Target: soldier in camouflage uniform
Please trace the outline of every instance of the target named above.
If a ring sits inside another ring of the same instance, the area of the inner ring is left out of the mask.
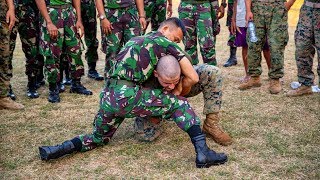
[[[61,1],[57,0],[52,0],[46,5],[44,0],[36,0],[37,5],[42,15],[41,21],[42,25],[41,30],[40,51],[43,55],[45,59],[45,66],[48,74],[49,92],[48,101],[53,103],[60,102],[59,90],[57,82],[60,82],[60,73],[59,69],[60,63],[60,58],[63,49],[70,57],[70,61],[69,64],[71,69],[72,83],[70,91],[71,93],[75,93],[88,95],[92,95],[92,92],[86,89],[80,82],[81,78],[84,73],[83,63],[81,57],[80,39],[84,30],[81,19],[80,1],[74,0],[65,0]]]
[[[296,47],[295,56],[297,65],[298,73],[298,80],[302,85],[298,89],[289,91],[286,95],[289,96],[298,96],[312,93],[311,87],[314,82],[315,76],[312,70],[313,63],[313,59],[316,51],[318,56],[318,64],[317,71],[319,78],[319,88],[320,86],[320,0],[306,0],[300,10],[299,21],[297,25],[297,28],[295,32],[295,43]]]
[[[9,89],[10,83],[10,79],[12,76],[12,63],[10,57],[10,32],[12,29],[14,25],[15,21],[15,16],[14,5],[13,0],[0,0],[0,42],[1,40],[0,49],[0,109],[4,108],[9,109],[15,110],[18,109],[23,109],[24,107],[22,104],[15,102],[9,97],[7,97]]]
[[[285,0],[251,0],[246,0],[246,20],[253,20],[256,27],[256,32],[258,40],[257,42],[253,43],[248,40],[248,73],[251,77],[249,81],[241,83],[238,89],[243,90],[261,86],[260,77],[262,72],[261,65],[261,54],[262,48],[266,40],[267,36],[270,49],[271,57],[271,66],[268,74],[270,79],[269,82],[269,90],[271,94],[278,94],[282,89],[279,79],[283,77],[284,73],[284,51],[288,41],[288,31],[287,12],[290,8],[294,0],[290,0],[286,3]],[[249,33],[246,35],[249,36]]]
[[[191,64],[185,56],[183,52],[175,42],[180,42],[183,37],[184,25],[176,18],[166,20],[162,25],[157,32],[152,32],[147,35],[133,38],[127,43],[117,56],[113,68],[109,70],[109,75],[106,86],[101,93],[100,109],[94,120],[94,129],[92,134],[80,135],[73,139],[56,146],[43,146],[39,148],[41,158],[44,160],[54,159],[76,151],[87,151],[106,144],[110,141],[115,132],[124,119],[137,116],[144,117],[162,117],[166,119],[171,118],[180,128],[188,133],[194,145],[197,154],[196,163],[196,167],[206,167],[221,164],[227,161],[226,155],[216,153],[208,148],[205,141],[205,137],[201,131],[200,126],[200,121],[186,99],[173,93],[167,92],[172,90],[178,94],[182,94],[189,90],[192,85],[197,82],[198,77]],[[162,89],[143,88],[141,84],[148,80],[153,73],[163,87]],[[184,77],[180,81],[180,70]],[[163,72],[170,69],[170,73]],[[167,68],[167,65],[175,68]],[[167,60],[166,62],[158,62],[162,61]],[[169,57],[164,55],[171,55]]]
[[[210,1],[208,0],[195,1],[191,0],[181,0],[178,10],[179,14],[179,17],[183,22],[187,30],[187,34],[184,38],[185,51],[191,56],[192,60],[192,64],[195,65],[199,63],[197,52],[197,37],[199,42],[200,50],[203,60],[203,62],[212,65],[217,65],[216,58],[215,45],[216,39],[213,33],[213,21],[217,20],[211,18],[213,17],[220,18],[216,15],[219,11],[214,11],[211,7]],[[214,16],[211,15],[214,13]],[[224,14],[224,8],[223,11]]]
[[[110,68],[115,57],[119,52],[121,48],[127,41],[133,37],[140,35],[140,29],[139,22],[144,31],[146,24],[143,0],[107,0],[96,0],[96,4],[99,15],[100,22],[101,26],[101,35],[102,51],[106,54],[105,77],[107,76],[107,73]],[[137,16],[139,13],[139,17]]]
[[[39,95],[36,89],[37,78],[41,72],[40,69],[44,68],[38,64],[43,62],[43,56],[39,54],[39,32],[40,34],[39,25],[40,25],[39,20],[39,12],[36,5],[34,1],[26,0],[15,0],[15,9],[17,21],[11,33],[10,40],[10,49],[11,53],[10,58],[11,60],[13,58],[13,54],[15,47],[17,35],[18,31],[19,33],[22,45],[22,49],[25,55],[26,59],[26,70],[25,72],[28,78],[27,93],[28,98],[38,98]]]
[[[229,32],[229,36],[228,43],[227,43],[230,48],[230,56],[226,62],[223,66],[225,67],[229,67],[232,66],[237,65],[237,61],[236,54],[237,48],[234,44],[235,40],[235,35],[231,33],[231,21],[233,14],[234,0],[228,0],[227,20],[226,25],[228,28]]]
[[[159,27],[161,22],[163,22],[166,18],[166,8],[167,10],[168,17],[171,17],[172,13],[172,0],[144,0],[144,7],[146,15],[146,23],[147,28],[148,26],[151,22],[151,31],[156,31]],[[144,31],[143,34],[145,33]]]
[[[103,76],[102,76],[98,73],[96,69],[96,65],[98,60],[98,55],[97,48],[98,50],[99,43],[96,37],[97,35],[97,27],[96,14],[96,10],[94,0],[81,0],[81,12],[83,24],[85,28],[84,31],[84,37],[87,48],[85,55],[88,65],[88,77],[99,81],[103,80]]]

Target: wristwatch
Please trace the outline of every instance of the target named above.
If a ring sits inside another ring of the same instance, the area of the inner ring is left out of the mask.
[[[106,18],[105,15],[100,15],[99,17],[100,21]]]
[[[225,3],[221,3],[221,7],[222,5],[225,9],[227,5],[227,3],[223,2]]]

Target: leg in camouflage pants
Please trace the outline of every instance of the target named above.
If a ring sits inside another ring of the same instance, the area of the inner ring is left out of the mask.
[[[233,14],[233,4],[235,3],[231,2],[233,3],[228,2],[227,18],[226,25],[228,27],[229,33],[228,45],[228,46],[233,47],[237,47],[234,44],[235,39],[235,35],[231,34],[231,21]]]
[[[140,27],[137,14],[137,10],[136,7],[129,7],[127,8],[123,8],[113,9],[105,8],[106,16],[106,17],[110,22],[112,24],[113,30],[112,28],[112,33],[108,35],[102,34],[104,33],[101,34],[102,44],[102,51],[106,54],[105,77],[108,75],[106,74],[112,66],[112,62],[117,54],[125,43],[133,37],[140,35]]]
[[[45,56],[45,67],[47,71],[48,78],[48,82],[55,84],[60,81],[60,73],[59,69],[60,65],[60,57],[62,53],[62,49],[65,48],[66,53],[70,56],[71,60],[71,65],[72,75],[73,79],[79,80],[84,73],[83,63],[81,59],[81,51],[79,37],[75,26],[76,20],[74,9],[71,5],[70,7],[63,9],[48,7],[48,11],[53,23],[55,24],[58,29],[58,36],[55,40],[51,39],[47,30],[45,20],[41,17],[42,27],[41,31],[40,52]],[[68,24],[69,26],[65,25]]]
[[[217,65],[215,54],[215,43],[216,39],[213,35],[212,21],[211,14],[211,7],[210,3],[197,3],[193,4],[184,2],[181,2],[178,11],[179,13],[179,17],[183,22],[186,28],[187,32],[186,36],[184,37],[185,51],[191,56],[192,60],[192,64],[195,65],[199,63],[197,52],[197,36],[199,41],[200,51],[204,62],[213,65]]]
[[[192,97],[197,95],[202,92],[203,93],[204,105],[203,114],[217,113],[219,112],[221,108],[222,98],[222,79],[221,70],[218,68],[214,66],[205,64],[201,64],[203,65],[194,66],[194,68],[198,74],[199,78],[199,82],[191,88],[191,90],[186,97]]]
[[[254,15],[254,21],[256,28],[256,32],[258,40],[256,43],[248,42],[248,71],[250,76],[255,77],[260,76],[262,72],[261,63],[261,54],[262,48],[268,36],[268,42],[269,42],[271,57],[271,66],[268,74],[271,79],[278,79],[283,77],[284,73],[284,51],[288,41],[288,34],[287,11],[284,5],[283,1],[271,2],[252,2],[252,12]],[[246,40],[249,40],[248,36]],[[248,32],[247,36],[250,34]]]
[[[96,37],[97,33],[97,29],[96,12],[95,4],[93,0],[81,0],[81,13],[83,24],[85,28],[84,36],[86,45],[87,46],[87,50],[85,54],[85,57],[88,63],[96,63],[98,59],[98,55],[97,51],[99,43]]]
[[[163,94],[162,90],[158,89],[145,89],[138,86],[134,87],[130,87],[119,85],[110,87],[110,85],[103,90],[100,95],[100,109],[95,117],[93,133],[85,135],[80,135],[79,138],[82,142],[82,147],[81,151],[87,151],[108,143],[121,123],[126,118],[130,118],[139,116],[142,117],[148,116],[159,117],[166,119],[172,118],[175,123],[183,130],[186,131],[191,127],[195,125],[200,125],[200,121],[189,104],[186,98],[169,94]]]
[[[156,31],[159,27],[161,22],[164,22],[162,21],[166,20],[166,9],[167,3],[166,5],[167,0],[145,0],[144,3],[145,7],[144,7],[146,14],[147,20],[146,18],[147,23],[147,27],[151,21],[151,29],[152,31]]]
[[[6,13],[8,9],[5,1],[2,3],[0,3],[0,42],[1,40],[0,49],[0,98],[6,98],[9,91],[10,79],[12,76],[12,63],[10,57],[10,33],[8,24],[6,21]]]
[[[27,4],[20,4],[16,5],[16,15],[17,21],[15,26],[12,31],[10,38],[10,59],[12,60],[16,42],[17,34],[19,32],[20,37],[22,45],[22,49],[25,55],[26,59],[26,69],[25,73],[28,77],[28,88],[27,93],[28,97],[32,98],[36,98],[40,95],[36,92],[36,87],[37,79],[42,72],[43,56],[39,52],[39,32],[40,34],[39,12],[34,2]]]
[[[4,108],[14,110],[24,109],[24,105],[14,102],[11,98],[7,97],[10,87],[10,79],[12,76],[12,59],[10,59],[10,36],[9,25],[6,21],[6,15],[8,11],[8,7],[6,1],[0,1],[0,42],[1,40],[0,49],[0,109]],[[12,10],[11,13],[13,13]]]
[[[319,78],[320,76],[320,8],[314,8],[303,5],[300,11],[300,15],[299,20],[295,34],[295,41],[296,49],[295,54],[297,63],[298,75],[298,81],[302,84],[309,87],[313,85],[315,77],[312,68],[313,64],[313,60],[315,53],[315,49],[318,56],[318,66],[317,71]],[[320,78],[318,83],[320,88]]]

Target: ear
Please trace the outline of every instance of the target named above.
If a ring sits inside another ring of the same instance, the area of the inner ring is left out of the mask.
[[[153,71],[155,77],[159,78],[157,77],[159,76],[156,70]]]
[[[168,25],[164,25],[161,29],[160,31],[163,35],[164,32],[169,30],[169,26]]]

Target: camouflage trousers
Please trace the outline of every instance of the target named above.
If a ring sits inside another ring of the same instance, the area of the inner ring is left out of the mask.
[[[85,58],[88,64],[97,62],[98,58],[98,54],[97,50],[99,45],[99,42],[97,38],[96,39],[97,33],[96,8],[93,0],[81,0],[81,12],[82,20],[84,28],[84,37],[87,48],[85,55]]]
[[[52,21],[58,29],[58,37],[55,39],[51,39],[47,29],[45,19],[41,18],[42,27],[41,28],[40,51],[45,59],[45,68],[47,72],[48,83],[55,83],[59,82],[60,78],[60,66],[61,56],[62,52],[66,53],[69,63],[71,70],[71,75],[73,79],[80,79],[83,74],[84,76],[84,68],[83,63],[81,59],[81,53],[80,38],[75,25],[76,22],[75,11],[70,4],[70,7],[63,9],[48,7],[48,11]]]
[[[145,7],[144,7],[146,14],[147,20],[146,18],[147,23],[147,27],[151,21],[151,29],[152,31],[156,31],[159,27],[162,21],[166,20],[166,11],[167,1],[165,0],[144,0],[144,3]]]
[[[248,47],[248,71],[251,76],[257,76],[261,75],[262,71],[261,64],[261,52],[266,40],[266,37],[268,37],[268,42],[270,47],[271,59],[271,66],[268,74],[271,79],[275,79],[282,78],[284,74],[284,51],[288,41],[288,32],[287,11],[284,5],[284,2],[262,2],[253,2],[252,6],[252,10],[254,17],[254,21],[256,28],[256,32],[258,40],[255,44],[249,41],[249,37],[247,37]],[[246,35],[249,36],[249,33]]]
[[[101,33],[102,50],[106,55],[105,73],[105,77],[107,76],[106,74],[109,70],[112,65],[112,61],[114,61],[115,57],[119,52],[125,43],[133,37],[140,35],[140,26],[137,14],[137,9],[134,7],[130,7],[126,8],[111,9],[105,8],[107,18],[113,26],[112,33],[108,35]]]
[[[12,76],[12,65],[10,57],[10,34],[9,27],[6,21],[6,13],[8,9],[6,5],[6,2],[4,2],[0,4],[0,42],[1,40],[0,49],[0,98],[7,97],[8,91],[9,91],[10,79]]]
[[[194,125],[200,125],[200,120],[191,107],[186,98],[168,93],[164,93],[161,89],[153,89],[143,88],[139,86],[131,87],[124,85],[109,85],[100,93],[100,108],[94,120],[94,125],[92,134],[80,135],[79,137],[82,142],[82,151],[85,151],[93,149],[98,146],[104,145],[108,143],[121,123],[123,122],[124,118],[141,117],[147,117],[151,116],[156,117],[160,117],[166,119],[172,118],[175,123],[183,130],[186,131]]]
[[[229,33],[229,37],[228,40],[227,45],[233,47],[237,47],[234,45],[235,39],[235,34],[234,36],[231,32],[231,24],[233,13],[233,7],[234,3],[228,3],[227,16],[226,26],[228,26]]]
[[[313,63],[313,59],[316,51],[318,56],[318,64],[317,71],[319,78],[320,76],[320,8],[314,8],[303,5],[300,10],[299,21],[295,33],[295,42],[296,48],[295,55],[297,64],[298,74],[298,81],[302,84],[308,86],[312,86],[314,82],[315,76],[312,70]],[[320,85],[320,78],[319,79],[319,87]]]
[[[211,14],[211,6],[208,0],[208,3],[190,4],[191,3],[181,2],[178,9],[179,17],[185,25],[187,33],[183,40],[185,47],[185,51],[191,56],[192,60],[192,64],[195,65],[199,63],[197,52],[197,37],[199,42],[200,50],[204,63],[215,65],[217,64],[216,59],[215,45],[216,39],[213,35],[213,30]]]
[[[26,68],[25,75],[34,77],[37,76],[40,72],[39,68],[43,68],[43,56],[39,52],[39,38],[40,31],[39,12],[35,4],[30,4],[28,5],[19,5],[15,7],[16,19],[17,21],[11,33],[10,38],[10,59],[12,59],[16,43],[17,33],[19,32],[22,48],[26,58]]]

